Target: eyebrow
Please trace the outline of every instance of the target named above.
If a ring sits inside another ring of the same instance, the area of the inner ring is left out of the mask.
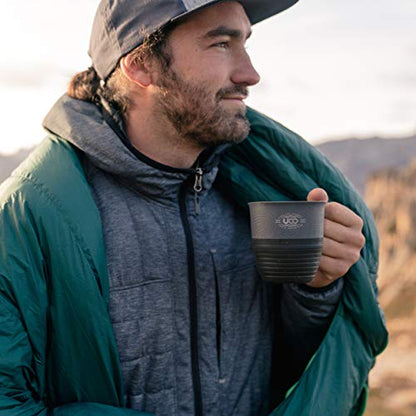
[[[220,26],[208,32],[204,35],[203,34],[203,38],[209,38],[209,39],[218,37],[223,36],[228,36],[232,38],[244,38],[243,33],[243,32],[237,29],[233,29],[225,26]],[[250,31],[244,39],[248,39],[251,35],[252,34],[251,29]]]

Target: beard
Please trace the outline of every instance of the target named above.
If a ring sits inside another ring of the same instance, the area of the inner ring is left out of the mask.
[[[208,83],[193,83],[186,81],[170,69],[166,69],[158,83],[160,90],[156,104],[158,109],[170,122],[180,137],[188,142],[204,147],[212,145],[218,145],[225,142],[238,143],[242,141],[247,137],[250,130],[250,125],[246,117],[246,111],[242,108],[232,110],[224,108],[221,104],[221,99],[234,94],[248,95],[247,86],[237,85],[219,90],[214,97]]]

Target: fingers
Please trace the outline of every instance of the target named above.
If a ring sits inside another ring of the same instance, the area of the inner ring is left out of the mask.
[[[331,220],[326,218],[324,221],[324,237],[346,245],[351,245],[354,247],[359,247],[360,249],[364,246],[365,242],[365,237],[361,232],[362,226],[359,225],[354,227],[350,226],[346,226],[338,222],[335,222]]]
[[[322,188],[316,188],[309,192],[307,199],[309,201],[323,201],[327,202],[325,206],[324,233],[323,250],[318,271],[313,281],[307,284],[314,287],[325,286],[346,274],[353,264],[359,260],[361,251],[365,243],[365,238],[362,232],[363,224],[362,219],[349,208],[337,202],[332,202],[328,203],[328,195]]]
[[[351,246],[341,243],[329,238],[324,238],[323,245],[322,256],[326,258],[335,260],[340,259],[342,263],[344,261],[350,265],[355,263],[359,260],[360,254],[360,246],[355,247],[351,245]],[[324,271],[328,271],[326,267]]]
[[[347,207],[343,205],[336,202],[331,202],[326,205],[325,210],[325,218],[327,219],[343,225],[347,227],[352,227],[352,228],[361,230],[363,226],[363,221],[360,217]]]
[[[331,220],[342,224],[348,227],[355,227],[361,230],[363,226],[363,222],[360,217],[347,207],[339,203],[335,202],[331,202],[326,204],[325,211],[325,217]],[[328,194],[324,189],[320,188],[315,188],[310,191],[307,197],[307,201],[321,201],[328,202]]]

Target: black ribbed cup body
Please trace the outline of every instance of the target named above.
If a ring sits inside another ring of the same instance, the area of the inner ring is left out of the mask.
[[[318,269],[322,250],[323,238],[324,202],[288,201],[290,202],[254,202],[249,204],[250,210],[253,245],[258,270],[263,279],[275,283],[286,283],[290,282],[305,283],[312,281]]]

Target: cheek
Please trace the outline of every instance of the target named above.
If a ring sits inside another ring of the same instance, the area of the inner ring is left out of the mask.
[[[183,54],[176,60],[172,63],[172,68],[182,79],[187,80],[193,83],[207,84],[213,88],[221,88],[229,83],[229,75],[227,71],[226,65],[223,60],[219,60],[209,54],[201,54],[196,48],[187,54]]]

